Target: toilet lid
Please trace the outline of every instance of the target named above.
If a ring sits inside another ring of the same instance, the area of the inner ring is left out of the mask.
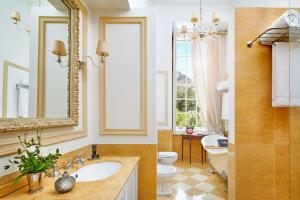
[[[157,165],[157,173],[160,175],[162,175],[175,174],[177,170],[176,169],[174,166],[166,165]]]
[[[161,158],[177,158],[178,156],[179,155],[175,152],[159,152],[158,157]]]

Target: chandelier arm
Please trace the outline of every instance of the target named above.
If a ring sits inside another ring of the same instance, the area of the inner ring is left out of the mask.
[[[200,24],[202,21],[202,0],[200,0],[200,19],[199,17],[200,20]]]

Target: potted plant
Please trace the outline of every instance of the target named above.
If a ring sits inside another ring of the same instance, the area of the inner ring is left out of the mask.
[[[27,178],[29,189],[28,193],[33,194],[31,193],[36,193],[41,191],[43,186],[43,182],[44,174],[46,170],[54,168],[55,164],[56,164],[57,160],[61,155],[58,148],[54,154],[52,154],[44,147],[42,147],[41,138],[42,130],[37,130],[36,139],[32,138],[29,141],[27,138],[27,132],[24,133],[22,137],[18,136],[22,149],[20,147],[17,151],[17,155],[11,160],[9,160],[10,164],[5,166],[4,165],[5,171],[13,166],[17,165],[20,173],[15,180],[15,182],[19,181],[23,176],[27,176]]]

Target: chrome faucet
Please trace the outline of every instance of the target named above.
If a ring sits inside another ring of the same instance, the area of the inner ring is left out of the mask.
[[[76,164],[83,165],[85,164],[85,160],[82,158],[81,154],[77,154],[74,161]]]
[[[67,163],[66,164],[65,169],[68,170],[74,167],[73,166],[71,159],[67,159]]]
[[[61,175],[59,171],[59,165],[56,163],[52,170],[52,171],[50,175],[50,177],[56,177]]]

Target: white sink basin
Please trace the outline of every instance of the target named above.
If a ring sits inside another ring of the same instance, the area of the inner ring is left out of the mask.
[[[71,174],[74,178],[75,177],[77,182],[87,182],[101,180],[111,176],[117,172],[118,171],[119,171],[122,165],[120,163],[116,162],[105,162],[101,163],[96,163],[85,166],[81,168],[75,172]]]

